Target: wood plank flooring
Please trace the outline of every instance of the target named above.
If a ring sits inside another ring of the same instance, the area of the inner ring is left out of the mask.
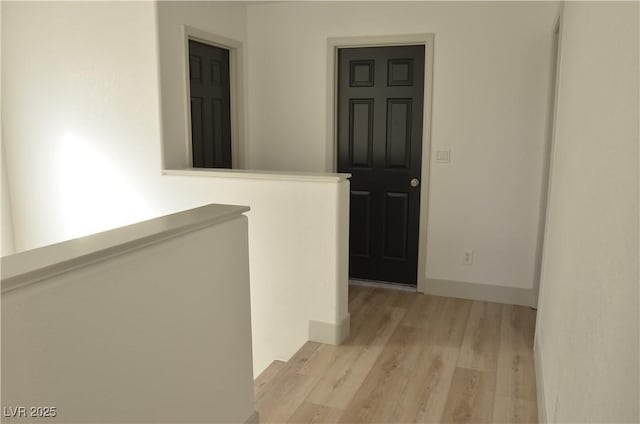
[[[475,423],[537,423],[537,409],[532,347],[536,312],[526,307],[465,300],[351,285],[349,289],[349,307],[351,315],[351,335],[348,342],[340,346],[308,342],[287,362],[275,361],[255,380],[255,395],[261,423],[407,423],[412,422]]]

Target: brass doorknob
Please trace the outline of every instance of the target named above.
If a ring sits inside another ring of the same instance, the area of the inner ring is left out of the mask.
[[[410,182],[411,187],[418,187],[420,185],[420,181],[416,178],[412,178]]]

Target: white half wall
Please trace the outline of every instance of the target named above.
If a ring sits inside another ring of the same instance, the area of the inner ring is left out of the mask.
[[[256,377],[275,359],[287,360],[311,337],[309,326],[310,321],[325,323],[338,329],[341,322],[348,318],[348,269],[343,262],[348,256],[348,234],[339,230],[348,222],[348,181],[334,182],[319,182],[217,177],[214,170],[212,176],[164,176],[163,181],[163,192],[167,199],[163,206],[167,212],[199,206],[205,199],[224,204],[250,205],[251,209],[248,213],[251,275],[251,294],[254,365]],[[209,171],[199,171],[204,175]]]
[[[22,251],[210,203],[229,203],[250,206],[249,225],[254,344],[254,370],[257,376],[273,359],[287,360],[308,338],[309,320],[338,324],[347,317],[346,296],[339,297],[335,290],[346,292],[347,277],[339,246],[345,246],[344,223],[337,222],[337,210],[345,208],[346,182],[322,182],[269,180],[253,181],[237,178],[185,177],[161,175],[160,109],[155,5],[150,2],[3,2],[2,27],[2,110],[7,160],[9,166],[13,205],[16,251]],[[232,23],[210,29],[232,28]]]
[[[193,220],[189,226],[172,226],[170,221],[163,221],[157,233],[144,233],[146,243],[134,246],[141,239],[127,238],[127,245],[101,245],[92,241],[118,239],[113,233],[129,235],[148,222],[98,235],[91,240],[83,239],[3,258],[2,329],[2,404],[6,407],[57,407],[54,418],[32,418],[28,409],[25,417],[8,417],[3,410],[3,423],[16,423],[244,423],[255,414],[251,345],[247,219],[240,211],[223,217],[213,225]],[[37,271],[41,263],[30,261],[34,258],[46,259],[64,257],[74,263],[70,268],[56,262],[48,268],[61,272],[6,292],[4,270],[27,264],[29,271]],[[108,249],[103,257],[98,249],[88,262],[73,256],[87,246]],[[188,223],[193,211],[182,213]]]
[[[431,163],[431,176],[422,175],[422,181],[429,184],[429,199],[422,198],[422,212],[428,213],[426,278],[436,280],[498,286],[533,292],[537,287],[536,256],[540,226],[539,217],[549,119],[548,109],[552,80],[553,29],[558,12],[557,2],[275,2],[248,5],[250,132],[253,136],[248,146],[250,166],[257,169],[320,171],[330,169],[334,160],[327,157],[327,39],[337,37],[394,35],[434,33],[433,115],[431,137],[432,150],[439,147],[451,147],[451,164]],[[474,250],[473,266],[463,265],[463,252],[468,249]]]
[[[640,421],[640,371],[639,236],[639,143],[640,8],[638,2],[566,2],[561,30],[557,115],[540,293],[535,342],[540,418],[551,423],[583,422],[636,423]]]

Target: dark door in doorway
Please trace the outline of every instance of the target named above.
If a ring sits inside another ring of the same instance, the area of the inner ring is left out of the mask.
[[[193,167],[212,168],[232,168],[231,143],[230,105],[229,50],[189,40],[189,66],[192,148],[192,155]]]
[[[393,47],[345,48],[339,50],[338,89],[338,171],[352,173],[350,205],[350,278],[413,284],[417,283],[417,274],[422,143],[425,46],[395,46]]]

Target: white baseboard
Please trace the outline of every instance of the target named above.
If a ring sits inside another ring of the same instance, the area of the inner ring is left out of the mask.
[[[544,374],[542,368],[542,359],[539,344],[536,339],[534,342],[534,363],[536,382],[537,405],[538,409],[538,423],[548,423],[548,417],[546,403],[546,399],[544,387]]]
[[[328,344],[338,345],[344,342],[349,337],[350,331],[350,314],[347,314],[345,318],[339,323],[330,323],[319,321],[309,320],[308,340]]]
[[[258,411],[254,411],[250,417],[243,423],[247,424],[259,424],[259,415]]]
[[[533,308],[537,307],[537,296],[535,290],[485,284],[462,282],[449,280],[427,279],[424,294],[443,296],[483,301],[528,306]]]

